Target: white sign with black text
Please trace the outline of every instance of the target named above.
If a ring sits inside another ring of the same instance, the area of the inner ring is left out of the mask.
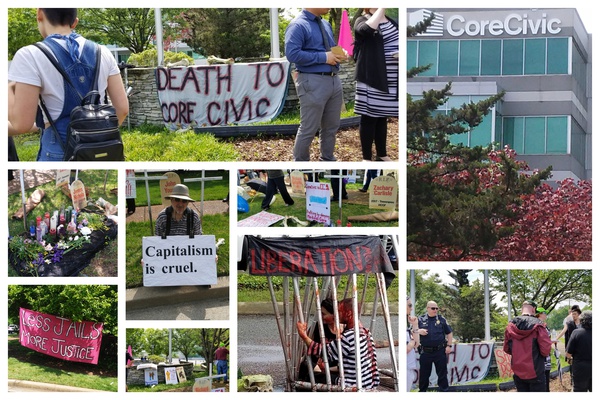
[[[200,235],[193,238],[185,236],[168,236],[165,240],[158,236],[143,237],[143,280],[144,286],[174,286],[211,285],[217,283],[215,235]]]

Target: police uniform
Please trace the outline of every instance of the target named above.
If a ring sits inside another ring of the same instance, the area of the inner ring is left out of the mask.
[[[418,318],[419,328],[428,330],[428,334],[420,336],[421,349],[419,363],[419,391],[423,392],[427,391],[429,384],[429,379],[432,370],[432,366],[435,365],[436,373],[438,377],[438,385],[439,391],[447,391],[449,387],[447,373],[447,359],[445,349],[448,344],[446,339],[446,335],[452,332],[452,329],[445,319],[438,315],[431,317],[426,313]]]

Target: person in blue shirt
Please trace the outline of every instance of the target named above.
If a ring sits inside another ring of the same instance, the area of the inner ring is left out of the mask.
[[[449,386],[447,372],[447,354],[451,353],[453,348],[452,343],[453,338],[452,329],[445,319],[438,314],[439,308],[435,301],[429,301],[427,304],[427,312],[418,318],[418,323],[420,335],[421,352],[419,362],[420,367],[419,380],[419,391],[424,392],[428,390],[432,366],[435,365],[438,382],[439,391],[449,391]]]
[[[320,136],[320,161],[335,161],[334,151],[336,134],[340,124],[340,113],[343,101],[343,94],[341,82],[338,76],[339,63],[347,59],[346,53],[336,54],[330,50],[335,44],[330,24],[321,17],[329,12],[329,8],[306,8],[289,23],[285,35],[285,54],[289,62],[295,64],[295,84],[300,103],[300,124],[296,137],[293,152],[294,161],[310,161],[310,145],[318,132]]]

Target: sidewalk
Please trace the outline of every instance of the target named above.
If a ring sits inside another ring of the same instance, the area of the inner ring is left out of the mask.
[[[8,379],[8,391],[11,392],[27,391],[46,392],[105,392],[96,390],[74,387],[69,386],[59,385],[48,383],[43,383],[31,381]],[[109,391],[104,393],[110,393]]]
[[[191,203],[189,207],[200,214],[201,209],[204,215],[210,215],[229,212],[229,204],[220,200],[210,200],[202,203],[198,201]],[[135,212],[126,216],[126,223],[133,222],[140,222],[149,221],[148,206],[136,206]],[[161,205],[153,205],[151,208],[153,222],[154,220],[155,222],[158,215],[165,207]]]
[[[174,304],[192,301],[229,297],[229,277],[218,277],[216,284],[209,287],[199,286],[150,287],[143,287],[128,289],[126,291],[126,307],[131,310],[162,306],[168,304]]]

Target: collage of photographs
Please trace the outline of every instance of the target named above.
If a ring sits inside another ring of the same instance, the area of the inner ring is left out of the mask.
[[[483,8],[474,1],[459,7],[390,4],[379,8],[205,8],[183,3],[177,8],[6,8],[8,117],[6,234],[2,319],[8,324],[7,344],[0,357],[9,399],[21,392],[82,393],[94,399],[115,393],[221,392],[228,396],[254,392],[338,392],[417,396],[417,392],[493,393],[497,392],[592,392],[592,266],[592,26],[590,5],[551,4],[544,8]]]

